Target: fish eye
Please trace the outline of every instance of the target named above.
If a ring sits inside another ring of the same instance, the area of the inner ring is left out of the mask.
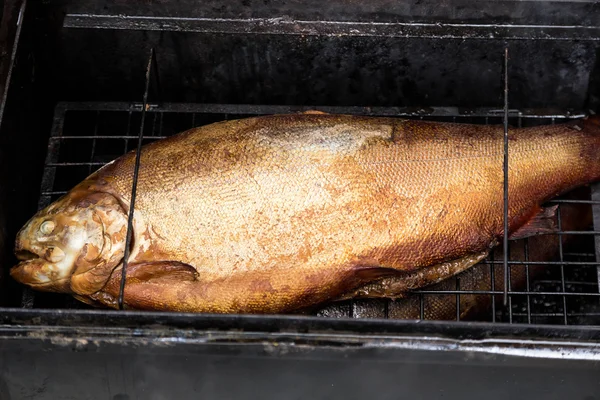
[[[55,223],[52,221],[44,221],[40,226],[40,231],[44,234],[48,235],[48,234],[52,233],[55,227]]]

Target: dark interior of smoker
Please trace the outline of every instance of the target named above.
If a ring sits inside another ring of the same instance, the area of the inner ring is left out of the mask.
[[[498,124],[503,123],[505,49],[508,49],[509,123],[513,127],[562,122],[597,111],[599,97],[598,30],[600,12],[593,2],[482,2],[477,8],[467,1],[426,1],[408,5],[400,2],[288,1],[277,4],[268,0],[151,2],[99,1],[94,0],[29,2],[19,18],[20,7],[5,5],[3,21],[23,18],[3,111],[1,133],[2,211],[6,238],[2,252],[1,304],[5,307],[79,309],[88,307],[67,296],[27,291],[8,276],[8,269],[16,262],[11,248],[16,232],[37,209],[48,204],[105,163],[136,147],[141,124],[147,68],[150,59],[148,106],[144,116],[144,144],[210,122],[256,115],[316,109],[331,112],[394,116],[454,122]],[[502,303],[502,292],[492,287],[487,294],[491,305],[477,317],[478,321],[541,324],[595,324],[599,322],[599,244],[593,234],[600,216],[600,188],[593,184],[577,206],[591,208],[594,217],[582,232],[549,236],[548,241],[568,236],[576,237],[546,264],[545,271],[518,290],[508,289],[508,306]],[[315,313],[323,317],[394,318],[395,301],[356,300],[343,302]],[[429,297],[445,295],[452,302],[469,293],[458,281],[453,289],[440,294],[426,288],[411,295],[424,319]],[[510,268],[529,268],[527,262],[516,262]],[[486,264],[491,268],[503,260],[489,258]],[[459,309],[451,319],[461,319]],[[501,28],[512,23],[520,27]]]

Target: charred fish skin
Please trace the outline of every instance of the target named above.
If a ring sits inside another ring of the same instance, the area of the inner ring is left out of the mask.
[[[124,301],[129,308],[199,312],[254,313],[281,313],[333,299],[382,277],[410,272],[461,259],[478,260],[473,256],[486,251],[503,236],[503,132],[501,127],[441,123],[384,118],[320,114],[266,116],[206,125],[145,146],[141,155],[134,223],[134,239],[128,267]],[[600,178],[600,128],[596,116],[567,124],[510,130],[509,160],[509,231],[517,231],[541,210],[540,205],[552,197]],[[120,216],[128,212],[135,154],[129,153],[94,173],[65,197],[110,195],[121,205]],[[92,294],[88,293],[97,283],[77,293],[114,308],[121,275],[120,266],[104,260],[105,254],[96,261],[104,267],[88,269],[95,281],[106,284]],[[38,279],[20,265],[14,267],[12,276],[24,284],[35,285]],[[27,233],[22,233],[20,249],[26,249]],[[60,203],[52,211],[60,215]],[[47,210],[41,210],[37,218],[43,218]]]

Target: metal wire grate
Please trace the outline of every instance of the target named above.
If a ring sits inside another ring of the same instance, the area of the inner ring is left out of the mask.
[[[520,256],[514,257],[514,242],[509,247],[508,306],[503,306],[503,252],[493,254],[478,266],[482,274],[469,280],[462,276],[443,282],[441,286],[425,288],[404,299],[392,300],[354,300],[329,305],[317,311],[317,315],[328,317],[436,319],[463,319],[541,324],[600,324],[600,301],[597,252],[594,239],[596,233],[591,223],[592,215],[597,218],[600,202],[594,197],[598,192],[596,186],[575,198],[569,197],[553,200],[560,210],[588,211],[589,224],[559,226],[560,232],[522,241],[518,248]],[[39,203],[40,209],[55,200],[98,168],[126,152],[136,148],[144,107],[138,103],[66,103],[57,105],[46,159]],[[443,121],[488,124],[502,124],[503,110],[487,109],[460,109],[449,107],[419,109],[344,107],[306,107],[206,104],[150,104],[146,107],[142,143],[144,144],[173,135],[187,129],[226,119],[318,109],[325,112],[404,117]],[[552,110],[509,110],[509,125],[521,127],[583,117],[585,113]],[[24,307],[87,307],[66,296],[26,291]],[[555,242],[553,256],[539,260],[532,258],[542,240]],[[477,305],[477,314],[464,316],[465,306]]]

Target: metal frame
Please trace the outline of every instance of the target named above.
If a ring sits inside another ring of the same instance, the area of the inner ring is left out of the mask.
[[[325,7],[316,0],[302,2],[288,1],[283,6],[267,2],[256,4],[241,0],[230,2],[226,6],[216,1],[207,1],[199,5],[187,0],[179,2],[178,7],[171,7],[167,4],[126,4],[112,0],[96,4],[88,1],[64,1],[65,16],[63,24],[64,28],[93,29],[114,29],[231,34],[261,34],[317,36],[353,36],[451,39],[562,40],[600,40],[600,32],[591,1],[532,1],[525,3],[517,1],[500,3],[494,0],[472,2],[457,0],[448,1],[443,4],[429,0],[410,5],[390,2],[371,7],[367,4],[349,4],[343,1],[331,0]],[[515,14],[511,9],[519,9]]]
[[[542,393],[551,398],[591,398],[598,386],[600,326],[560,326],[496,323],[445,322],[348,318],[359,314],[360,305],[353,303],[340,319],[302,316],[225,315],[95,310],[77,310],[72,303],[63,308],[33,309],[36,297],[26,290],[21,308],[0,309],[0,398],[56,398],[66,396],[123,400],[134,398],[197,398],[198,386],[207,397],[255,398],[245,381],[250,381],[264,399],[294,397],[361,399],[372,394],[386,398],[445,395],[450,398],[530,398]],[[90,172],[103,162],[70,162],[60,159],[61,146],[68,141],[92,140],[92,157],[101,140],[122,140],[126,152],[128,142],[141,138],[129,124],[121,136],[69,136],[64,125],[69,113],[124,111],[134,114],[203,113],[249,115],[297,112],[315,108],[326,112],[456,120],[476,117],[483,123],[504,123],[508,117],[519,127],[522,121],[536,120],[557,121],[586,116],[580,110],[512,110],[505,108],[460,109],[453,107],[412,108],[388,107],[349,107],[228,104],[175,104],[146,99],[142,103],[66,102],[56,106],[43,175],[39,204],[41,208],[62,192],[53,187],[61,166],[80,166]],[[126,29],[142,29],[130,15],[140,15],[169,5],[165,2],[154,3],[78,0],[80,13],[91,7],[90,16],[107,4],[112,15],[123,15]],[[591,200],[567,201],[573,203],[590,204],[594,210],[593,234],[596,242],[592,261],[572,265],[600,265],[600,200],[600,184],[593,185]],[[416,28],[450,35],[460,40],[494,33],[495,25],[475,29],[471,36],[469,23],[452,32],[447,26]],[[553,30],[577,40],[587,30],[565,24]],[[595,299],[598,294],[567,293],[564,278],[559,292],[546,292],[563,299],[577,295]],[[181,4],[208,9],[221,0],[202,2],[182,0]],[[512,297],[529,297],[540,292],[519,292],[506,287],[510,306]],[[490,259],[489,266],[538,263]],[[551,11],[557,2],[519,2],[528,7],[536,3]],[[539,26],[527,32],[535,37],[551,31]],[[561,250],[561,261],[543,264],[562,266],[569,255]],[[520,27],[507,26],[508,35],[518,36]],[[76,10],[71,8],[63,26],[68,26]],[[261,9],[254,3],[233,10]],[[463,293],[459,288],[445,292],[459,296]],[[159,131],[144,140],[164,137]],[[492,290],[479,293],[503,295],[501,291]],[[528,305],[527,314],[530,323],[533,315]],[[422,305],[426,289],[419,293]],[[489,389],[501,385],[502,391]],[[346,8],[346,0],[337,2]],[[555,316],[567,318],[567,312]],[[547,378],[560,375],[561,380]],[[440,2],[430,1],[433,8]]]
[[[534,326],[499,323],[450,323],[431,321],[423,321],[417,324],[413,321],[372,319],[364,320],[346,318],[336,319],[300,316],[226,315],[157,312],[76,310],[69,311],[6,309],[0,315],[0,339],[18,339],[25,335],[43,339],[63,335],[66,341],[89,340],[122,340],[126,341],[155,340],[177,343],[232,344],[275,342],[299,345],[303,343],[315,347],[342,345],[366,346],[434,351],[447,350],[521,356],[579,360],[598,360],[600,356],[600,328],[583,326],[572,327],[540,325]]]
[[[596,41],[600,40],[600,26],[555,26],[480,24],[418,23],[388,23],[292,20],[277,18],[230,19],[222,18],[192,18],[104,15],[66,14],[64,28],[109,29],[135,29],[151,31],[167,31],[201,33],[240,34],[273,34],[315,36],[345,36],[390,37],[446,39],[477,39],[490,40],[495,39],[518,40],[587,40]]]
[[[447,398],[488,399],[528,399],[545,390],[549,398],[586,398],[597,391],[600,329],[580,327],[519,326],[503,324],[452,324],[408,321],[334,320],[322,318],[218,315],[196,315],[169,313],[17,310],[10,309],[0,314],[0,397],[5,398],[33,398],[42,400],[64,397],[123,400],[134,398],[253,398],[280,399],[282,393],[292,398],[337,399],[360,399],[369,394],[382,398],[395,398],[399,395],[432,398],[442,394]]]
[[[0,398],[45,398],[78,397],[124,400],[131,398],[178,398],[217,397],[253,398],[257,388],[263,399],[290,397],[361,399],[374,394],[382,398],[411,397],[433,397],[442,393],[447,398],[530,399],[541,394],[549,398],[592,398],[598,387],[600,326],[554,326],[521,324],[414,321],[347,318],[358,314],[360,306],[354,303],[340,319],[301,316],[217,315],[75,309],[71,303],[60,309],[33,309],[35,297],[24,294],[23,308],[0,308]],[[286,34],[379,36],[417,35],[458,40],[500,38],[554,40],[597,40],[600,35],[595,15],[580,11],[594,6],[591,1],[470,2],[482,20],[461,23],[460,17],[438,24],[431,20],[406,21],[398,10],[403,2],[390,2],[391,9],[375,16],[368,12],[369,2],[351,4],[344,0],[333,0],[324,7],[320,0],[284,1],[293,17],[272,21],[268,16],[277,15],[277,2],[230,1],[230,9],[220,10],[215,7],[222,0],[182,0],[175,9],[187,18],[168,13],[169,2],[126,2],[115,0],[58,0],[68,5],[63,27],[123,29],[159,29],[192,32]],[[63,135],[66,114],[81,111],[130,111],[130,115],[177,112],[251,115],[296,112],[315,108],[326,112],[442,119],[482,118],[481,122],[503,123],[507,116],[519,126],[521,121],[539,119],[550,121],[583,117],[586,113],[575,110],[520,110],[481,108],[468,110],[449,107],[428,108],[295,106],[220,104],[160,104],[155,100],[141,103],[61,103],[56,107],[43,176],[40,208],[62,193],[53,188],[58,167],[77,164],[91,172],[100,162],[67,163],[59,159],[62,144],[71,140],[111,140],[100,135],[72,136]],[[568,202],[593,205],[595,245],[593,262],[572,263],[576,265],[600,265],[600,196],[600,184],[595,184],[591,200]],[[510,3],[540,13],[540,18],[522,14],[527,20],[514,26],[503,17],[512,13]],[[424,9],[422,14],[462,2],[426,0],[413,5]],[[23,117],[51,110],[45,100],[26,105]],[[33,130],[26,124],[5,133],[47,132],[49,127]],[[118,139],[126,142],[139,139],[139,135],[129,129]],[[19,117],[11,107],[21,107],[17,102],[7,109],[4,120]],[[555,9],[577,3],[583,7],[572,7],[570,16]],[[508,299],[530,295],[507,288]],[[560,292],[547,294],[569,297],[563,280]],[[382,21],[370,30],[365,21]],[[321,14],[337,17],[332,21],[322,21]],[[542,16],[560,16],[560,24]],[[505,264],[504,260],[491,260],[489,265]],[[253,19],[247,14],[255,10],[261,15]],[[544,264],[560,266],[569,263],[561,261]],[[459,287],[450,292],[458,297],[462,293]],[[23,64],[13,72],[24,75]],[[595,298],[596,293],[576,295]],[[428,291],[420,291],[421,303]],[[508,265],[524,263],[508,261]],[[537,264],[525,261],[525,266]]]

